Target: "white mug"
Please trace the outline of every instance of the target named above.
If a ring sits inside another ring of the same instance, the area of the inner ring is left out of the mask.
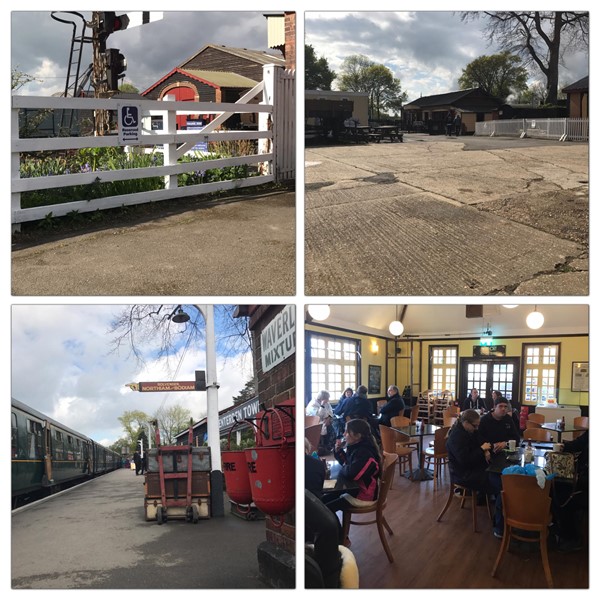
[[[509,451],[514,452],[516,449],[516,441],[513,439],[512,439],[508,441],[508,445]]]

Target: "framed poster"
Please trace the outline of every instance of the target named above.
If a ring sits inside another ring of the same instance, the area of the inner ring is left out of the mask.
[[[572,362],[572,380],[571,391],[589,392],[589,362]]]
[[[375,365],[369,365],[368,370],[368,394],[381,394],[381,366]]]

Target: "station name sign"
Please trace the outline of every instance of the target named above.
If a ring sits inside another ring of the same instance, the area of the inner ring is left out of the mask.
[[[262,370],[266,372],[282,362],[291,355],[295,354],[296,344],[296,336],[295,325],[296,317],[295,306],[291,305],[286,305],[283,309],[265,328],[261,334],[261,348]]]
[[[142,392],[166,392],[189,391],[196,391],[196,381],[173,381],[171,382],[142,382],[130,384],[127,384],[132,390]]]
[[[256,416],[259,410],[259,399],[257,397],[234,407],[219,417],[219,427],[221,432],[222,432],[230,427],[235,423],[235,419],[242,421]]]

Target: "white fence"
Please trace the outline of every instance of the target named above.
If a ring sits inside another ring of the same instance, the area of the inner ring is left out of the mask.
[[[488,121],[476,123],[475,135],[490,136],[511,136],[552,139],[563,141],[589,141],[589,118],[556,118],[554,119],[523,119]]]
[[[86,212],[191,196],[225,190],[261,185],[267,183],[293,179],[295,175],[295,104],[294,73],[273,65],[264,65],[263,80],[235,103],[157,101],[141,99],[133,100],[12,96],[11,133],[11,207],[13,224],[42,219],[51,212],[53,216],[63,216],[73,211]],[[138,105],[142,112],[142,125],[139,145],[147,151],[159,147],[164,156],[164,166],[159,166],[24,178],[20,178],[21,154],[78,149],[124,146],[125,142],[120,143],[118,135],[40,138],[19,138],[19,113],[20,109],[94,111],[101,110],[118,111],[119,106],[124,104]],[[158,177],[164,177],[164,189],[28,208],[21,207],[21,193],[29,191],[60,188],[97,183]],[[198,144],[210,142],[230,142],[237,140],[257,140],[258,151],[254,154],[227,158],[211,159],[182,163],[177,160]],[[248,178],[178,187],[178,174],[240,165],[255,166],[259,174]],[[258,113],[258,131],[234,130],[221,131],[217,128],[235,113]],[[212,114],[217,116],[206,126],[198,130],[176,130],[176,116],[187,114]],[[152,116],[162,116],[163,130],[154,131],[149,124]]]

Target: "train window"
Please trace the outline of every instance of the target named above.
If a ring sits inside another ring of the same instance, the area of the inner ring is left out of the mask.
[[[63,436],[62,432],[58,431],[55,431],[55,437],[57,441],[63,441]]]
[[[73,444],[73,440],[72,436],[68,435],[67,436],[67,442],[71,445]]]
[[[12,458],[16,458],[18,454],[18,434],[17,421],[15,413],[11,413],[11,454]]]

